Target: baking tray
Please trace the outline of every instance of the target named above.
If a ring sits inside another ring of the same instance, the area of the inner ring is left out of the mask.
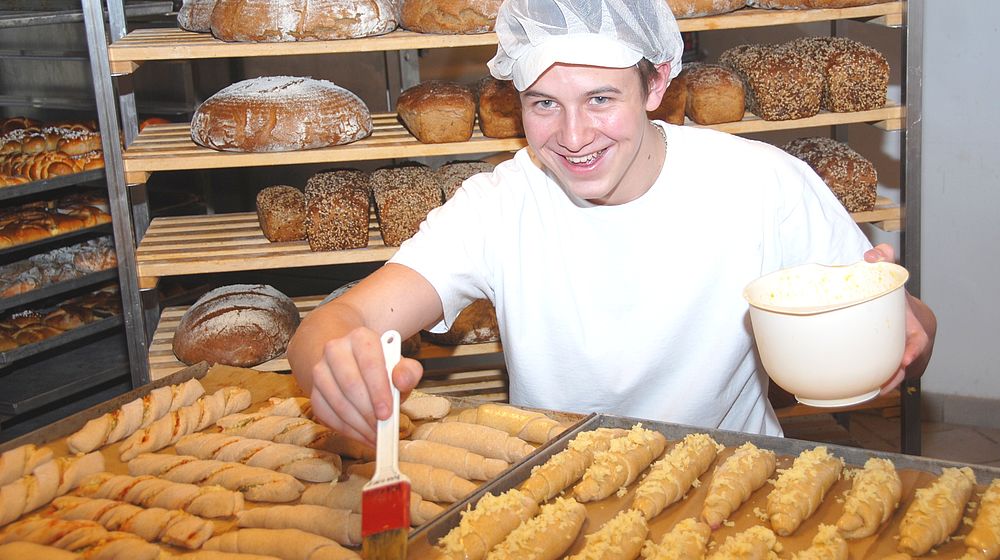
[[[800,452],[823,445],[835,456],[843,458],[848,466],[860,467],[871,457],[891,458],[904,481],[902,502],[892,518],[872,537],[851,542],[851,558],[880,558],[894,552],[899,522],[917,487],[927,486],[945,467],[970,467],[977,476],[977,494],[994,478],[1000,478],[1000,468],[962,464],[948,461],[784,438],[708,429],[604,414],[592,414],[491,481],[484,484],[464,500],[455,503],[435,519],[411,533],[408,558],[436,558],[431,545],[458,524],[463,510],[473,506],[487,493],[495,495],[518,486],[528,478],[532,469],[563,449],[579,432],[592,430],[600,427],[629,428],[638,423],[664,434],[670,444],[691,433],[707,433],[730,450],[748,441],[760,447],[775,451],[778,456],[778,469],[787,468]],[[841,510],[841,494],[851,485],[843,476],[828,494],[814,516],[808,520],[790,538],[779,537],[787,554],[806,547],[817,529],[819,522],[834,523]],[[702,483],[700,487],[689,492],[688,497],[668,508],[650,523],[650,538],[656,540],[680,519],[699,515],[706,480],[725,455],[721,455],[700,479]],[[730,519],[734,525],[718,528],[713,535],[712,542],[720,543],[729,535],[755,525],[768,525],[756,517],[754,509],[764,507],[764,499],[771,486],[765,483]],[[625,496],[614,496],[588,505],[589,519],[569,554],[578,552],[584,535],[598,529],[601,523],[629,504],[637,484],[633,482]],[[959,538],[939,547],[936,559],[958,558],[966,551]],[[969,527],[963,524],[957,532],[961,534],[968,532]]]
[[[53,283],[6,298],[0,298],[0,311],[14,308],[57,295],[117,278],[118,274],[117,266],[68,280]]]
[[[106,234],[112,232],[112,222],[108,222],[89,227],[81,228],[57,235],[40,239],[25,243],[11,246],[0,249],[0,259],[10,255],[25,254],[37,254],[41,248],[50,246],[63,245],[65,241],[99,233]]]
[[[62,332],[39,341],[17,347],[8,351],[0,352],[0,368],[8,366],[26,358],[40,354],[67,344],[107,330],[113,329],[123,324],[123,316],[119,314],[100,319]]]
[[[101,168],[77,173],[59,176],[49,179],[38,180],[22,184],[5,187],[0,187],[0,200],[6,200],[62,188],[87,182],[103,180],[105,176],[105,169]]]

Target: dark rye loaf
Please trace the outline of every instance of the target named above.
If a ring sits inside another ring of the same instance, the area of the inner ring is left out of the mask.
[[[196,301],[183,315],[173,337],[173,350],[178,359],[189,365],[202,361],[241,367],[250,367],[280,356],[299,323],[299,315],[292,300],[271,286],[238,284],[221,287],[210,291]]]

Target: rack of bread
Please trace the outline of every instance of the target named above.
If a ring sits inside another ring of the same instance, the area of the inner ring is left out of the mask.
[[[100,132],[90,123],[69,122],[61,123],[43,123],[23,117],[12,117],[0,122],[0,187],[8,187],[103,168],[104,163]]]
[[[997,498],[1000,470],[844,447],[608,416],[532,410],[466,399],[449,399],[415,392],[402,404],[400,467],[412,479],[410,558],[588,558],[592,557],[643,558],[883,558],[892,557],[997,558]],[[203,551],[255,554],[284,559],[359,558],[360,489],[371,472],[372,449],[317,424],[310,404],[288,376],[247,369],[199,364],[6,444],[0,457],[0,554],[52,557],[65,553],[96,557],[150,558]]]

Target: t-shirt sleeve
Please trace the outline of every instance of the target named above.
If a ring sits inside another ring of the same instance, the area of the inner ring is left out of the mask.
[[[447,332],[458,314],[474,300],[483,298],[494,299],[489,276],[489,252],[488,232],[495,231],[495,212],[490,211],[497,180],[492,173],[483,173],[468,179],[449,201],[442,206],[431,211],[414,236],[404,242],[389,262],[407,266],[421,275],[435,288],[442,302],[444,320],[427,329],[433,332]]]

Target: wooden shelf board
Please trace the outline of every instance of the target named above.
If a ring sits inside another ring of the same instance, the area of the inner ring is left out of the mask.
[[[437,144],[424,144],[415,139],[399,122],[394,113],[373,114],[374,130],[369,137],[346,145],[317,149],[286,152],[260,153],[224,152],[198,146],[190,139],[190,126],[184,123],[147,126],[123,155],[125,172],[131,177],[130,183],[140,181],[149,173],[161,171],[228,168],[316,163],[324,163],[450,155],[476,154],[517,150],[526,144],[523,138],[494,139],[485,137],[477,130],[469,141]],[[810,118],[782,121],[765,121],[749,113],[742,121],[708,126],[714,129],[736,134],[860,123],[875,123],[900,120],[904,112],[901,106],[891,104],[879,109],[852,113],[821,113]]]
[[[193,33],[176,28],[137,29],[109,46],[108,53],[112,74],[127,74],[133,72],[141,63],[150,61],[243,57],[305,55],[368,52],[495,45],[497,41],[495,32],[467,35],[444,35],[416,33],[400,29],[381,36],[353,39],[275,43],[229,43],[218,40],[206,33]],[[730,13],[717,16],[678,20],[681,32],[720,29],[733,29],[849,19],[868,19],[888,25],[899,25],[905,12],[905,1],[894,1],[867,6],[837,9],[793,10],[770,10],[746,8]]]
[[[843,412],[878,409],[885,409],[900,406],[900,395],[899,391],[895,391],[887,395],[881,396],[866,402],[844,407],[824,408],[810,406],[799,403],[786,407],[775,409],[775,413],[779,419],[806,416],[820,414],[827,414]]]
[[[506,399],[507,380],[505,371],[497,369],[455,372],[450,370],[435,371],[425,360],[456,356],[478,356],[500,353],[502,349],[500,343],[492,343],[446,347],[424,342],[416,358],[425,362],[425,376],[418,388],[430,393],[455,396],[476,396],[491,395],[491,398]],[[150,345],[149,358],[151,380],[156,380],[187,367],[173,355],[172,344],[174,333],[188,307],[184,306],[166,307],[162,312]],[[306,296],[293,298],[301,317],[305,316],[323,301],[326,296]],[[283,356],[253,367],[261,371],[287,372],[290,368],[287,359]]]

